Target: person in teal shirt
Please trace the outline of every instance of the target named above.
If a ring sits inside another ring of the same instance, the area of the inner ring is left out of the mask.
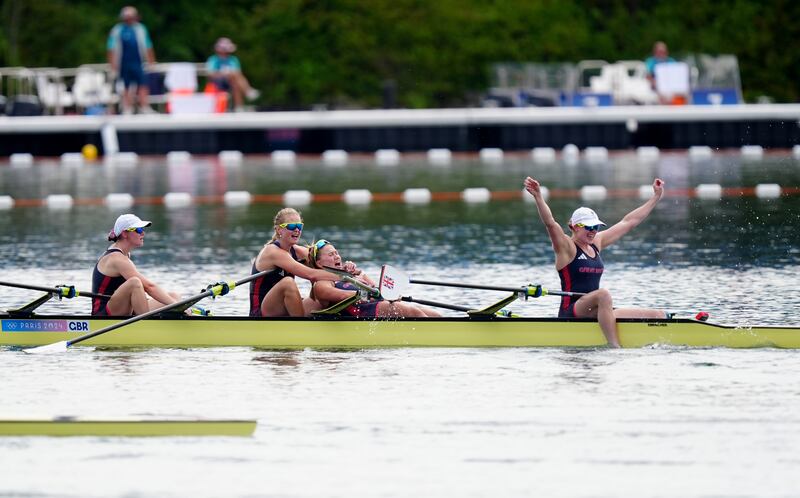
[[[242,72],[239,58],[232,54],[236,51],[236,46],[229,38],[223,37],[217,40],[214,46],[215,54],[209,57],[206,63],[209,81],[220,91],[231,91],[236,112],[243,110],[244,97],[251,101],[259,97],[260,92],[252,87]]]
[[[137,9],[131,6],[125,6],[120,13],[121,22],[115,25],[110,32],[107,42],[107,58],[113,74],[122,80],[124,87],[122,103],[122,114],[132,114],[134,92],[138,93],[139,107],[140,113],[147,114],[155,112],[149,105],[149,93],[144,70],[144,63],[155,64],[153,45],[146,27],[139,22],[139,15]]]
[[[675,59],[669,56],[667,45],[662,41],[657,41],[653,47],[653,55],[647,58],[645,62],[647,77],[654,86],[655,66],[661,63],[675,62]]]

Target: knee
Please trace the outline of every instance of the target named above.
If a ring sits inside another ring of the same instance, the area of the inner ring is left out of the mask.
[[[130,287],[135,288],[142,288],[143,290],[143,284],[140,278],[138,277],[131,277],[131,278],[126,281],[126,282]]]
[[[295,281],[292,277],[284,277],[278,284],[285,293],[300,296],[300,292],[298,287]]]
[[[597,291],[598,307],[602,307],[613,308],[613,299],[610,292],[606,289],[600,289]]]

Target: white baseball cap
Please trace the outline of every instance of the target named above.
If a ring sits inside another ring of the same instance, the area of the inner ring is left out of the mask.
[[[586,226],[607,225],[600,220],[595,211],[587,207],[580,207],[574,211],[570,219],[570,225],[574,226],[580,223]]]
[[[128,213],[119,216],[116,221],[114,227],[114,233],[117,237],[124,231],[131,228],[143,228],[152,225],[151,221],[142,220],[136,215]]]

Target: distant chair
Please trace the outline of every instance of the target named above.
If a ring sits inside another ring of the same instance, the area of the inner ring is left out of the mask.
[[[48,113],[55,114],[63,114],[63,109],[72,107],[76,104],[73,95],[67,88],[62,76],[57,69],[44,68],[34,70],[37,94],[42,105],[47,109]]]
[[[107,106],[116,103],[118,97],[114,91],[111,82],[107,81],[106,73],[87,68],[78,68],[72,88],[72,92],[77,108],[90,109],[100,106]]]
[[[164,83],[169,93],[167,99],[167,111],[172,114],[206,114],[218,112],[218,96],[213,93],[197,93],[198,86],[196,65],[192,63],[170,63],[166,73]]]

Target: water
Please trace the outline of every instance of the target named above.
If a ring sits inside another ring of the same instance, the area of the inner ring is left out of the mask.
[[[31,357],[13,349],[0,350],[0,415],[186,415],[259,419],[254,438],[0,438],[0,496],[138,497],[221,496],[698,496],[798,496],[800,487],[791,477],[798,464],[800,390],[790,382],[799,372],[796,351],[654,348],[619,351],[604,349],[412,349],[278,352],[245,348],[96,351],[80,347],[64,355]],[[707,202],[677,195],[665,199],[643,225],[603,253],[608,268],[603,280],[619,305],[668,308],[686,314],[704,308],[720,323],[796,324],[799,199],[728,198]],[[441,170],[412,160],[398,168],[378,169],[365,161],[337,170],[310,161],[286,172],[256,159],[234,169],[201,159],[176,169],[151,160],[131,170],[69,169],[47,164],[24,170],[0,166],[0,194],[22,199],[63,192],[87,199],[125,190],[143,198],[178,189],[202,194],[244,189],[264,195],[301,187],[316,192],[340,192],[349,187],[388,192],[423,186],[435,191],[459,191],[469,186],[518,191],[524,176],[531,173],[551,188],[573,189],[588,184],[635,188],[661,175],[673,191],[705,182],[741,187],[764,183],[798,186],[798,163],[780,155],[749,164],[732,155],[693,165],[681,154],[670,154],[653,164],[638,164],[632,156],[619,156],[606,165],[534,165],[521,156],[491,168],[466,159]],[[380,202],[366,208],[331,203],[304,208],[308,239],[324,237],[373,274],[387,261],[420,278],[515,285],[532,282],[558,288],[548,240],[530,202],[505,201],[476,205],[442,201],[424,207]],[[241,209],[210,205],[170,211],[158,205],[137,206],[133,211],[155,222],[144,247],[133,254],[140,270],[164,286],[190,294],[221,277],[237,279],[249,274],[249,261],[269,237],[276,205],[256,204]],[[78,206],[66,212],[24,207],[0,213],[0,279],[45,285],[68,283],[89,289],[91,268],[117,213],[103,207]],[[465,305],[486,304],[498,295],[480,291],[414,286],[414,296]],[[591,204],[606,222],[616,221],[641,202],[634,199],[612,199]],[[212,304],[215,314],[243,314],[247,297],[236,291]],[[528,315],[554,315],[554,297],[515,303],[513,310]],[[34,296],[25,290],[2,289],[0,308],[10,308]],[[75,300],[45,305],[48,312],[87,312],[89,303]],[[566,221],[577,199],[552,199],[555,218]]]

